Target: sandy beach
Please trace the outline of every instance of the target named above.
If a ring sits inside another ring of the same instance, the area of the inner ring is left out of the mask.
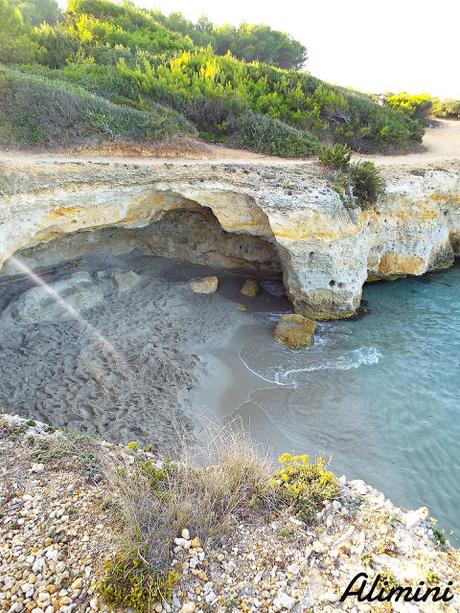
[[[24,300],[21,296],[31,287],[30,279],[19,277],[3,278],[0,290],[3,310],[0,322],[0,342],[2,357],[0,369],[1,408],[5,411],[48,421],[55,427],[64,427],[101,436],[110,440],[149,443],[166,450],[173,448],[185,432],[190,432],[193,409],[190,405],[191,393],[207,366],[193,349],[211,341],[217,347],[247,315],[239,311],[236,303],[225,294],[236,295],[244,277],[226,274],[222,276],[221,291],[212,295],[193,294],[188,284],[189,278],[206,275],[207,269],[180,264],[158,257],[129,257],[106,260],[88,258],[71,270],[65,266],[42,272],[49,286],[87,271],[94,278],[111,271],[134,271],[140,275],[140,283],[124,292],[105,292],[103,303],[81,313],[88,326],[64,311],[53,320],[31,321],[19,317],[18,305]]]

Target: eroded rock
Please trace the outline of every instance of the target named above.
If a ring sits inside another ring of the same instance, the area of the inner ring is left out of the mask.
[[[316,328],[316,322],[299,314],[286,314],[281,317],[274,330],[274,337],[275,341],[292,349],[301,349],[313,345],[313,335]]]
[[[67,235],[80,236],[72,252],[76,256],[87,246],[98,247],[91,237],[101,232],[102,245],[110,252],[125,252],[138,248],[149,254],[163,255],[194,263],[238,269],[253,275],[277,275],[282,269],[284,286],[296,312],[313,319],[338,319],[352,316],[360,304],[362,287],[367,279],[423,274],[449,265],[459,248],[460,224],[460,160],[425,167],[423,176],[413,176],[407,168],[387,166],[381,168],[388,187],[385,194],[370,210],[347,209],[327,179],[315,165],[298,163],[288,166],[251,163],[247,166],[226,164],[100,164],[87,162],[51,164],[18,160],[0,167],[2,191],[0,198],[0,265],[16,253],[43,244],[42,256],[48,248],[54,259],[71,257],[63,238]],[[297,187],[289,195],[282,187],[290,182]],[[58,251],[51,246],[60,240]]]
[[[218,288],[218,278],[215,276],[209,276],[190,280],[189,283],[190,287],[194,293],[209,294],[215,293]]]
[[[240,290],[240,294],[249,297],[255,297],[261,292],[261,288],[258,282],[254,279],[247,279],[243,284]]]

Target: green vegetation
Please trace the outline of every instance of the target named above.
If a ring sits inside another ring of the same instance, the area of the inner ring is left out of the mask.
[[[269,485],[271,462],[257,452],[246,435],[225,429],[212,433],[212,440],[203,458],[192,461],[186,452],[176,464],[166,461],[156,463],[139,450],[133,450],[134,463],[128,464],[124,461],[106,466],[106,476],[113,492],[117,519],[121,520],[122,538],[116,555],[106,562],[106,574],[98,589],[109,604],[132,608],[141,612],[154,610],[152,605],[159,600],[168,600],[179,574],[171,570],[172,552],[175,538],[179,536],[184,528],[188,529],[192,538],[198,537],[202,543],[218,543],[244,515],[256,512],[256,508],[263,510],[273,493]]]
[[[346,171],[349,169],[352,152],[348,146],[340,144],[338,144],[333,147],[323,146],[320,150],[318,157],[319,161],[325,166],[340,171]]]
[[[385,104],[391,108],[401,112],[422,125],[427,125],[431,116],[438,118],[456,119],[460,119],[460,100],[450,99],[441,99],[424,94],[415,95],[404,92],[397,94],[392,94],[386,97]]]
[[[353,190],[353,196],[363,209],[364,208],[376,202],[377,198],[385,192],[385,181],[381,178],[379,169],[372,161],[362,161],[350,165],[350,177]]]
[[[102,141],[115,141],[121,139],[149,142],[175,134],[194,134],[194,128],[182,117],[173,111],[156,105],[155,113],[141,111],[136,109],[114,104],[103,98],[90,94],[87,90],[63,81],[49,79],[0,66],[0,142],[4,145],[13,147],[48,146],[67,146]]]
[[[437,542],[440,546],[447,546],[448,542],[446,537],[443,531],[438,529],[434,529],[433,532],[435,538]]]
[[[106,574],[99,587],[100,594],[108,604],[124,607],[130,607],[140,613],[152,611],[155,603],[164,601],[170,602],[173,587],[179,579],[179,572],[172,570],[156,571],[145,559],[142,552],[135,551],[120,553],[104,563]]]
[[[322,147],[319,156],[319,160],[325,168],[334,188],[338,193],[345,205],[352,207],[356,205],[364,209],[376,202],[379,196],[385,192],[385,181],[380,175],[378,167],[372,161],[362,161],[355,163],[351,163],[351,150],[347,147],[339,144],[332,147]]]
[[[432,100],[428,94],[411,95],[406,92],[391,95],[386,98],[386,105],[394,109],[402,112],[414,120],[424,125],[428,121],[428,117],[432,106]]]
[[[307,131],[298,130],[276,119],[258,114],[247,114],[239,118],[235,124],[236,129],[233,138],[234,143],[241,147],[251,149],[257,152],[282,157],[303,157],[317,153],[319,149],[319,142],[317,138]]]
[[[293,512],[300,520],[308,523],[314,520],[318,512],[323,508],[325,501],[335,498],[339,492],[338,480],[333,473],[327,470],[327,462],[319,456],[312,463],[308,455],[293,455],[286,453],[279,456],[279,463],[283,466],[274,473],[271,483],[276,488],[279,499],[289,506]]]
[[[22,104],[26,82],[28,90],[37,90],[38,84],[29,75],[42,79],[42,90],[50,90],[52,96],[40,98],[40,114],[47,116],[44,122],[36,116],[31,119],[32,126],[16,130],[0,124],[0,141],[10,146],[45,146],[62,144],[65,119],[56,113],[57,91],[75,101],[76,97],[98,107],[86,118],[76,101],[80,114],[75,127],[76,111],[71,111],[69,144],[74,144],[79,138],[120,139],[147,141],[174,133],[175,122],[179,133],[193,134],[195,127],[205,138],[275,155],[301,157],[317,152],[319,140],[327,139],[363,151],[388,151],[413,147],[423,136],[424,127],[402,108],[382,107],[363,94],[326,84],[307,73],[298,71],[306,59],[305,47],[285,34],[261,25],[215,26],[203,18],[195,25],[176,13],[168,17],[156,10],[144,10],[125,0],[118,4],[105,0],[70,0],[66,11],[60,14],[54,1],[0,0],[2,27],[0,34],[0,63],[14,65],[16,78],[8,80],[9,95]],[[116,107],[85,96],[90,93],[105,99]],[[27,117],[30,106],[15,111]],[[96,125],[98,115],[104,115],[100,125]],[[88,121],[87,130],[80,120]]]
[[[434,117],[450,119],[460,119],[460,100],[451,99],[447,99],[441,100],[434,97],[431,111]]]

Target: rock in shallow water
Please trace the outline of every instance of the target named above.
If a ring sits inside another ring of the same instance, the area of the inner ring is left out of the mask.
[[[274,340],[279,343],[284,345],[292,349],[301,349],[313,345],[313,334],[316,328],[316,322],[299,314],[288,314],[282,316],[275,328],[274,333]]]
[[[193,292],[197,293],[208,294],[215,293],[218,288],[218,278],[215,276],[204,277],[190,280],[189,285]]]

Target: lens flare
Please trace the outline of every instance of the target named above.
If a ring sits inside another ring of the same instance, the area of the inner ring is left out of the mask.
[[[108,341],[100,332],[100,331],[87,321],[71,304],[67,303],[61,295],[25,264],[15,256],[11,256],[9,260],[17,270],[23,273],[37,286],[43,288],[46,293],[68,313],[70,317],[77,321],[78,323],[91,338],[95,339],[105,352],[109,356],[113,359],[125,374],[130,372],[129,366],[124,358],[111,342]]]

